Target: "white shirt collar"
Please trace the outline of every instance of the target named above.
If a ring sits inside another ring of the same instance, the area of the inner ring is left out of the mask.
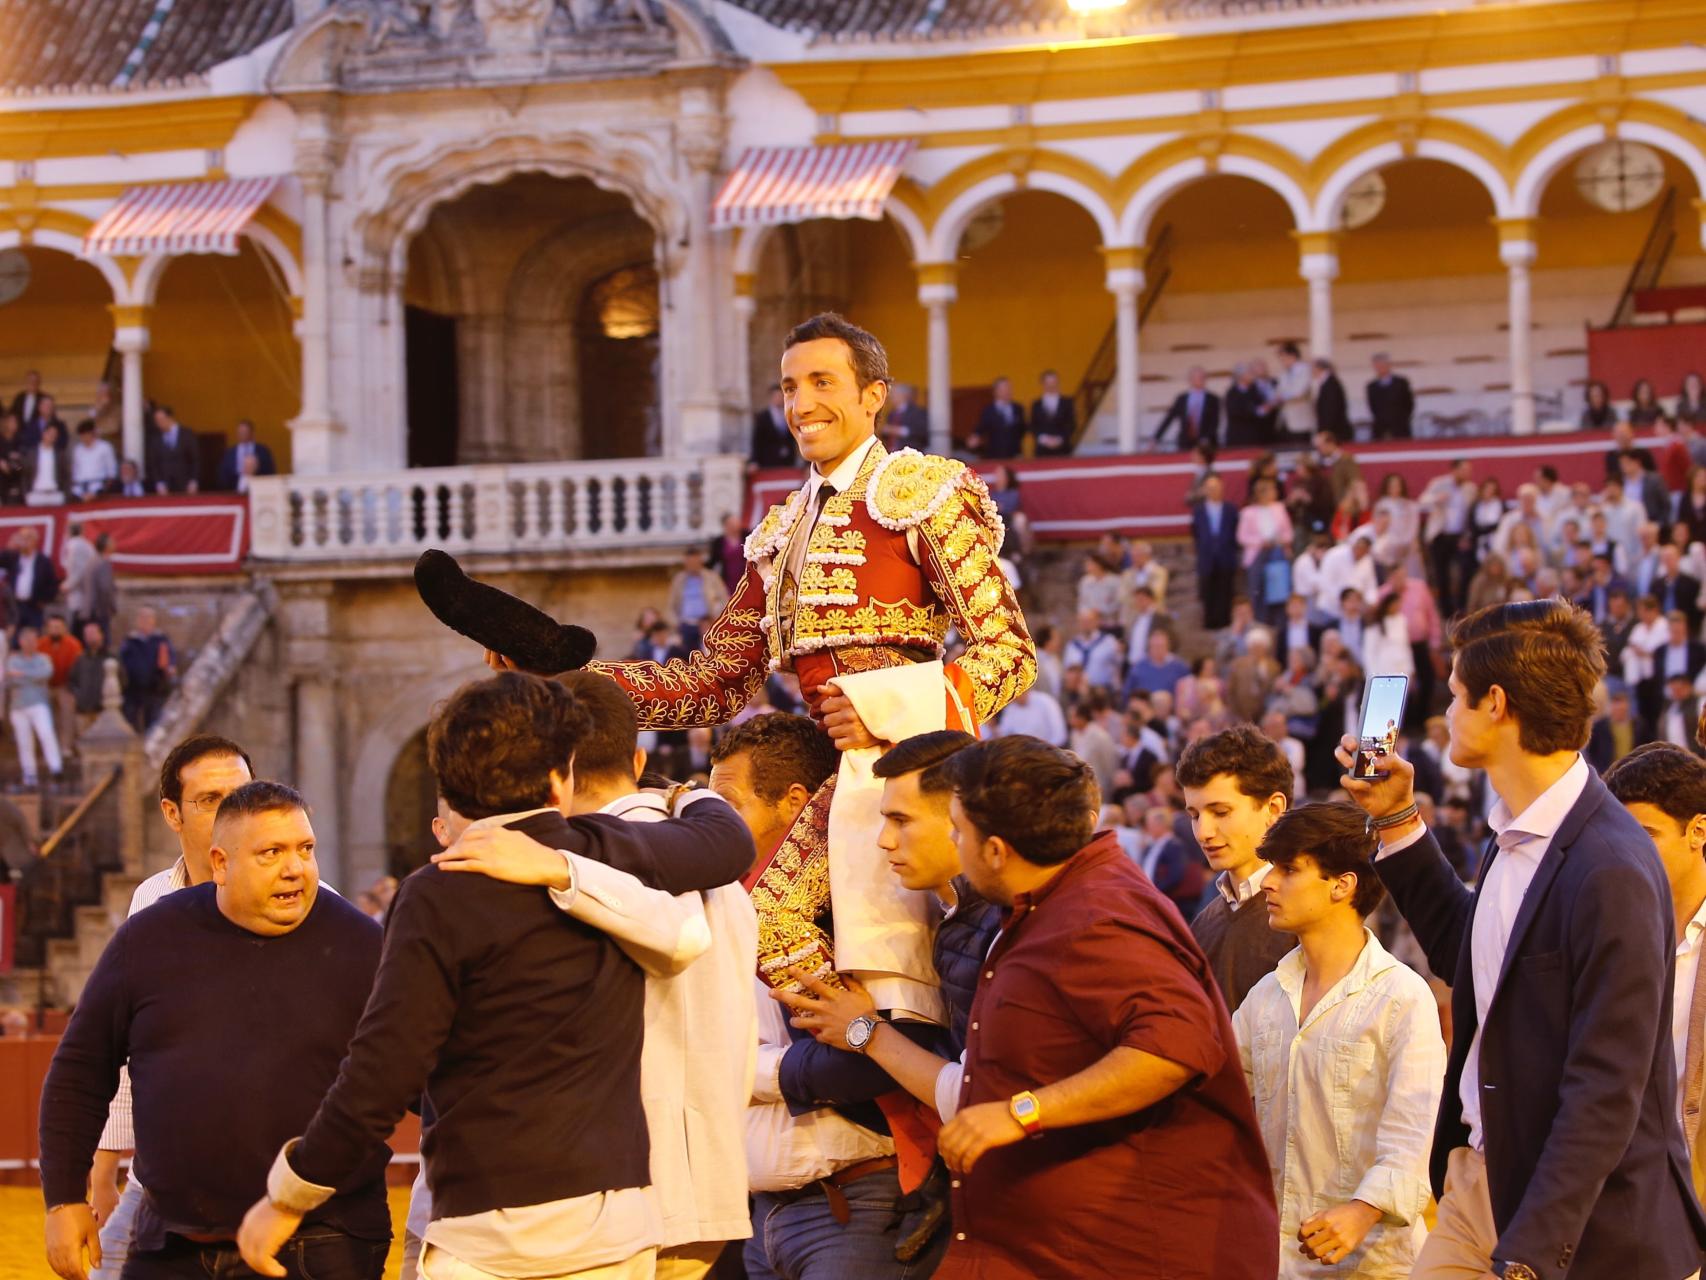
[[[826,477],[822,475],[814,464],[810,473],[807,496],[809,500],[815,501],[818,490],[826,481],[839,493],[845,493],[852,485],[872,448],[878,443],[874,435],[857,448]]]
[[[1364,924],[1365,944],[1356,961],[1344,977],[1320,999],[1315,1009],[1320,1010],[1330,1005],[1334,996],[1348,996],[1366,987],[1372,980],[1393,967],[1398,963]],[[1275,979],[1297,1007],[1306,975],[1306,959],[1300,945],[1282,958],[1275,967]]]
[[[1501,836],[1513,831],[1535,841],[1551,841],[1586,788],[1590,775],[1585,759],[1580,754],[1562,776],[1530,803],[1522,813],[1513,817],[1502,797],[1496,801],[1488,816],[1488,822],[1495,834]]]
[[[549,813],[560,816],[560,811],[554,806],[545,806],[531,810],[490,816],[471,821],[466,830],[505,827],[531,817]]]
[[[1235,891],[1231,887],[1230,872],[1223,872],[1216,878],[1215,885],[1222,898],[1235,909],[1258,894],[1267,875],[1272,868],[1272,864],[1264,861],[1254,873]]]
[[[616,798],[596,811],[597,813],[620,817],[632,811],[643,809],[651,809],[668,816],[668,808],[662,797],[652,794],[637,791]]]
[[[1703,902],[1690,921],[1685,926],[1678,940],[1678,955],[1698,948],[1702,934],[1706,932],[1706,901]]]

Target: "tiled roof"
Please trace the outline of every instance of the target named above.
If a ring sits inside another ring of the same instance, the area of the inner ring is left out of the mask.
[[[925,35],[963,34],[1026,23],[1056,23],[1066,16],[1064,0],[731,0],[737,6],[778,27],[832,37],[845,36],[911,37]]]
[[[184,79],[248,51],[290,28],[292,17],[292,0],[0,0],[0,89],[25,90],[80,86],[110,88]]]

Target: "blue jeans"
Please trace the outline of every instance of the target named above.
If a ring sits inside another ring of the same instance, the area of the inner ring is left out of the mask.
[[[911,1263],[901,1263],[893,1256],[902,1223],[898,1174],[892,1169],[862,1178],[843,1186],[851,1217],[845,1225],[835,1220],[827,1196],[815,1193],[792,1201],[761,1191],[753,1196],[753,1234],[743,1249],[748,1280],[921,1280],[934,1272],[951,1233],[944,1228],[923,1256]]]
[[[143,1194],[141,1186],[133,1179],[127,1179],[116,1207],[100,1228],[102,1266],[90,1270],[90,1280],[119,1280],[128,1255],[137,1209]]]
[[[297,1232],[278,1252],[277,1259],[286,1269],[288,1280],[381,1280],[390,1242],[360,1239],[328,1227],[308,1226]],[[233,1242],[205,1244],[170,1235],[164,1248],[147,1252],[131,1251],[122,1273],[122,1280],[252,1280],[259,1275],[245,1264]]]

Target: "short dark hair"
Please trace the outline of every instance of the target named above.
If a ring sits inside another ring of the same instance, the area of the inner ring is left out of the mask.
[[[86,418],[78,422],[75,431],[79,436],[96,434],[97,426],[95,420],[91,418]]]
[[[916,735],[900,741],[875,762],[871,771],[877,778],[888,779],[919,771],[919,789],[922,794],[940,794],[953,790],[954,783],[945,766],[956,754],[978,740],[973,735],[959,730],[942,730]]]
[[[1048,866],[1061,864],[1090,842],[1100,807],[1100,790],[1090,766],[1074,754],[1027,735],[1014,735],[968,745],[950,757],[945,766],[966,817],[982,835],[1002,837],[1026,862]]]
[[[773,804],[796,782],[814,794],[839,766],[838,752],[828,734],[811,717],[783,712],[761,714],[733,727],[712,747],[711,760],[714,765],[738,755],[748,755],[751,784],[757,797]]]
[[[550,773],[566,771],[590,725],[590,716],[565,685],[530,674],[508,671],[463,685],[436,712],[427,730],[428,759],[441,796],[457,814],[473,819],[543,807],[550,803]]]
[[[794,327],[784,339],[784,351],[805,342],[829,339],[840,340],[849,348],[849,359],[860,391],[874,382],[882,382],[886,385],[891,381],[888,357],[882,344],[874,335],[833,312],[825,312],[814,316]]]
[[[1519,745],[1524,751],[1538,756],[1579,749],[1586,743],[1595,711],[1594,690],[1607,669],[1603,639],[1590,613],[1560,598],[1492,604],[1456,622],[1450,633],[1456,673],[1473,703],[1479,703],[1495,683],[1503,689],[1519,728]]]
[[[253,780],[235,789],[223,799],[215,815],[215,827],[233,819],[264,813],[292,810],[307,811],[308,806],[301,793],[286,784],[268,780]]]
[[[1651,804],[1684,827],[1697,816],[1706,813],[1706,761],[1689,750],[1667,742],[1655,742],[1639,747],[1613,764],[1603,777],[1614,798],[1625,806],[1637,803]]]
[[[1291,867],[1301,855],[1313,858],[1325,879],[1353,873],[1358,881],[1351,903],[1359,915],[1365,918],[1377,908],[1385,894],[1383,885],[1372,864],[1377,845],[1365,814],[1355,806],[1344,802],[1306,804],[1282,814],[1268,830],[1260,846],[1260,857],[1273,864]]]
[[[613,778],[632,779],[638,732],[637,715],[630,696],[608,676],[596,671],[572,670],[555,677],[588,712],[590,722],[575,751],[576,778]]]
[[[252,775],[253,765],[248,753],[238,744],[225,737],[202,733],[186,738],[173,747],[161,765],[158,783],[159,797],[181,807],[183,792],[182,771],[202,759],[213,756],[233,756],[241,759]]]
[[[1261,804],[1277,793],[1286,797],[1288,804],[1294,792],[1295,776],[1290,762],[1278,745],[1250,724],[1232,727],[1202,738],[1186,747],[1176,763],[1175,778],[1181,787],[1201,788],[1218,775],[1232,776],[1242,794]]]

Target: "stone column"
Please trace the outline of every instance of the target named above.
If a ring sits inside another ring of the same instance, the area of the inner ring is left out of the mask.
[[[928,410],[930,429],[930,446],[933,453],[945,455],[952,453],[952,382],[951,337],[948,309],[957,299],[957,264],[953,262],[916,263],[919,302],[928,312]]]
[[[1114,383],[1117,424],[1116,447],[1119,453],[1137,452],[1141,430],[1141,395],[1140,366],[1141,356],[1139,303],[1145,283],[1143,266],[1144,250],[1141,246],[1108,246],[1103,248],[1106,268],[1106,286],[1115,298],[1115,366]]]
[[[1503,219],[1498,222],[1501,259],[1507,268],[1509,321],[1509,379],[1512,415],[1512,433],[1520,435],[1534,434],[1536,428],[1532,359],[1532,318],[1530,270],[1537,254],[1533,221],[1528,219]]]
[[[734,277],[733,306],[736,317],[732,343],[737,374],[736,385],[740,405],[750,405],[755,403],[751,363],[752,324],[756,313],[755,276],[750,273],[737,273]],[[736,447],[744,452],[746,442],[740,441]]]
[[[115,304],[108,306],[115,325],[113,348],[121,353],[122,369],[121,390],[122,456],[135,461],[139,469],[143,467],[145,436],[142,356],[150,347],[149,319],[151,308],[143,305]]]
[[[345,863],[343,827],[344,779],[341,767],[337,672],[338,659],[332,639],[333,586],[327,581],[292,583],[281,589],[279,615],[284,642],[285,667],[292,694],[292,778],[310,806],[317,842],[322,876],[340,891],[352,896],[363,886],[349,882],[356,869]]]
[[[342,429],[332,410],[330,391],[331,332],[330,319],[330,240],[327,224],[327,207],[332,176],[336,165],[336,147],[323,117],[308,115],[296,142],[295,169],[303,190],[302,243],[304,288],[296,330],[301,350],[301,407],[298,416],[289,423],[292,435],[292,470],[305,475],[327,474],[334,469],[334,438]]]
[[[676,372],[681,396],[678,415],[664,414],[663,455],[718,452],[725,447],[725,414],[717,370],[720,309],[717,264],[726,259],[727,233],[710,231],[710,217],[728,124],[715,91],[704,85],[683,90],[679,102],[678,150],[687,167],[685,186],[691,222],[681,275],[677,278],[673,310],[665,313],[664,322],[689,325],[687,340],[679,348],[685,357]]]
[[[1332,283],[1338,275],[1337,236],[1332,232],[1305,232],[1295,234],[1300,246],[1300,274],[1308,285],[1309,311],[1309,358],[1331,358],[1333,343]]]

